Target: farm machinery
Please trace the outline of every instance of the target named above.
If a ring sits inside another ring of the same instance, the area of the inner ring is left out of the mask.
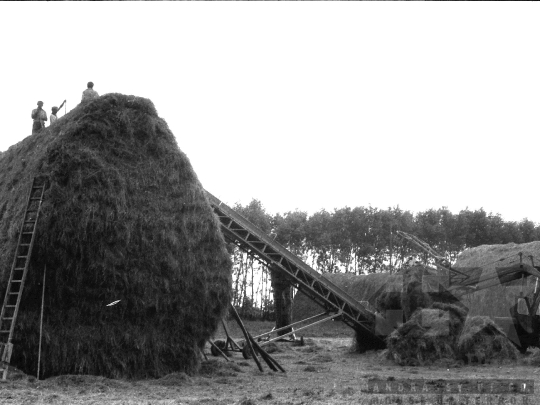
[[[388,318],[374,308],[370,301],[358,301],[338,286],[313,269],[260,229],[211,194],[207,192],[208,199],[221,226],[221,230],[226,240],[233,243],[282,276],[293,286],[322,308],[325,312],[318,315],[321,323],[330,320],[339,320],[356,331],[357,340],[361,344],[360,351],[386,348],[385,338],[402,322]],[[519,264],[511,266],[497,268],[495,273],[486,275],[481,271],[453,267],[449,261],[416,236],[401,231],[397,231],[400,236],[414,244],[434,259],[441,280],[445,278],[444,287],[458,299],[474,292],[488,289],[497,285],[503,285],[532,276],[540,278],[540,267],[535,266],[531,257],[531,265],[524,263],[521,254]],[[539,346],[540,326],[540,289],[536,288],[533,295],[518,297],[510,310],[509,317],[494,319],[520,351],[524,351],[530,346]],[[241,351],[246,356],[243,342],[236,343],[230,339],[228,331],[224,328],[228,339],[214,342],[213,355],[222,351]],[[295,342],[293,331],[270,340],[270,334],[285,329],[291,330],[292,324],[256,337],[258,341],[263,341],[262,346],[290,335],[290,341]]]
[[[493,321],[503,329],[519,351],[524,352],[530,347],[540,347],[540,289],[538,285],[538,279],[540,279],[540,266],[535,266],[533,257],[529,255],[530,265],[523,262],[523,254],[519,252],[519,263],[510,266],[496,267],[494,272],[484,273],[482,267],[472,268],[455,268],[445,257],[441,255],[425,242],[416,236],[397,230],[398,235],[415,245],[434,259],[435,264],[442,278],[447,277],[444,284],[447,290],[459,299],[466,295],[491,288],[500,285],[506,285],[513,281],[522,280],[521,292],[509,310],[509,317],[493,317]],[[523,281],[530,276],[536,277],[534,292],[525,296],[523,292]]]

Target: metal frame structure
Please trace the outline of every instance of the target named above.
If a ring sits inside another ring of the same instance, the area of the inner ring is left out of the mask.
[[[449,283],[450,285],[458,283],[460,284],[466,281],[469,277],[469,275],[456,269],[452,268],[450,263],[445,257],[441,255],[435,250],[427,243],[416,236],[399,230],[397,230],[396,233],[403,238],[408,241],[414,244],[429,255],[435,259],[436,266],[448,271],[449,273]]]
[[[377,340],[383,343],[381,330],[385,330],[386,321],[381,315],[374,312],[366,307],[305,263],[246,219],[211,194],[206,192],[210,203],[221,224],[221,230],[226,239],[234,243],[273,269],[284,274],[293,285],[328,312],[341,313],[341,319],[345,324],[366,336]]]
[[[291,343],[298,342],[303,346],[303,338],[295,340],[294,335],[300,331],[331,320],[339,319],[342,315],[341,310],[340,312],[330,315],[328,313],[324,312],[290,324],[286,326],[269,331],[253,337],[255,339],[263,342],[259,345],[262,347],[274,341],[285,340],[286,336],[291,338],[286,341]],[[211,346],[211,352],[214,356],[218,356],[220,354],[216,349],[216,348],[226,352],[242,352],[244,358],[248,359],[251,355],[247,350],[246,340],[235,341],[231,337],[225,322],[222,319],[222,323],[226,336],[226,340],[217,340],[213,342],[215,346]],[[314,319],[322,317],[323,315],[325,317],[281,335],[271,338],[270,335],[288,329],[292,329],[293,326],[305,323]]]

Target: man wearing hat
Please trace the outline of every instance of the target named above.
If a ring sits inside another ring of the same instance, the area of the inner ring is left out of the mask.
[[[31,117],[33,120],[32,134],[36,134],[44,128],[44,122],[47,121],[47,116],[46,112],[42,109],[43,105],[43,101],[38,101],[37,103],[38,107],[36,109],[32,110]]]

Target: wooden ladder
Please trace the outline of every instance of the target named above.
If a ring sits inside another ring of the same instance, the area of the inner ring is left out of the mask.
[[[13,347],[12,340],[14,332],[16,320],[34,243],[36,229],[44,193],[46,182],[44,178],[40,177],[33,178],[32,187],[29,194],[26,208],[21,226],[17,245],[4,300],[0,316],[0,372],[2,372],[2,379],[6,380]]]

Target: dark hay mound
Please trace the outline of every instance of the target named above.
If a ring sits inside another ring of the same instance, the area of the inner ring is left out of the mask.
[[[406,320],[410,319],[412,315],[416,310],[424,308],[429,308],[433,302],[427,291],[426,292],[423,286],[423,277],[431,274],[427,268],[420,266],[415,266],[403,270],[403,293],[401,299],[401,305]]]
[[[149,100],[133,96],[109,94],[77,107],[44,132],[30,136],[0,155],[0,279],[3,294],[8,279],[22,216],[32,179],[36,175],[46,176],[49,182],[37,231],[35,248],[18,318],[12,363],[31,375],[36,373],[42,276],[45,265],[47,269],[42,366],[43,377],[65,374],[90,374],[111,377],[160,377],[173,372],[194,372],[199,365],[199,350],[213,333],[230,300],[230,282],[231,262],[222,236],[204,191],[186,156],[179,150],[174,137]],[[121,300],[116,306],[104,306],[115,300]]]
[[[504,333],[487,317],[467,317],[467,311],[460,305],[449,304],[434,302],[431,308],[417,310],[410,319],[390,335],[387,340],[388,349],[387,357],[402,365],[425,365],[446,361],[451,362],[456,361],[485,363],[496,360],[500,362],[516,359],[518,351]]]
[[[540,262],[540,240],[524,244],[484,245],[467,249],[459,255],[453,267],[465,270],[473,278],[481,280],[491,277],[495,274],[497,268],[519,264],[519,252],[523,252],[523,263],[531,265],[531,260],[527,257],[533,255],[535,266]],[[536,277],[529,277],[522,280],[516,280],[504,285],[499,285],[496,278],[494,281],[495,287],[468,294],[461,299],[471,310],[470,315],[476,315],[494,317],[507,317],[511,315],[510,310],[522,292],[524,296],[531,296],[535,289]]]
[[[488,317],[476,316],[467,319],[465,323],[460,337],[458,341],[458,354],[461,359],[468,363],[476,362],[481,363],[490,362],[494,360],[501,362],[508,360],[516,360],[518,355],[518,351],[500,328]]]
[[[460,306],[435,302],[431,308],[417,309],[407,322],[402,325],[387,337],[388,357],[401,365],[422,365],[431,364],[442,359],[453,359],[457,358],[456,343],[465,322],[466,312]]]

